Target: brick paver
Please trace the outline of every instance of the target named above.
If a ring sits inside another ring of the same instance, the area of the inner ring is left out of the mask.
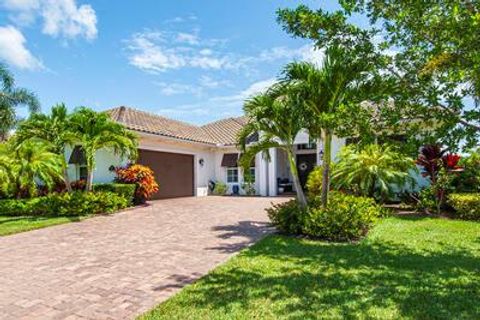
[[[173,294],[186,284],[200,277],[239,250],[257,240],[270,231],[264,209],[272,202],[280,202],[284,199],[261,198],[205,197],[175,199],[152,202],[150,206],[133,209],[110,216],[101,216],[81,222],[52,227],[0,238],[0,319],[130,319],[146,311]]]

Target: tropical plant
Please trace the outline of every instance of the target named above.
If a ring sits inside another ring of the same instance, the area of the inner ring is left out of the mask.
[[[471,150],[469,155],[464,157],[460,160],[458,165],[462,167],[463,171],[456,175],[455,176],[452,182],[452,186],[453,186],[456,192],[480,192],[480,155],[479,150]]]
[[[59,181],[63,180],[62,171],[62,156],[56,154],[51,151],[51,146],[45,143],[34,141],[26,141],[18,145],[8,144],[4,144],[0,149],[0,169],[4,175],[8,177],[8,188],[13,195],[17,198],[24,197],[31,197],[36,195],[38,186],[37,181],[50,189]]]
[[[121,167],[115,168],[116,176],[117,174],[116,181],[120,183],[135,184],[136,186],[135,197],[134,202],[138,204],[143,203],[151,197],[154,193],[158,192],[159,188],[158,184],[155,180],[154,171],[148,167],[138,164],[133,165],[129,165],[125,167]]]
[[[368,75],[373,66],[359,56],[355,56],[354,52],[349,52],[341,46],[329,46],[325,52],[325,57],[320,68],[311,63],[303,62],[297,62],[287,65],[284,71],[284,81],[293,85],[300,91],[300,95],[311,114],[307,117],[306,126],[312,136],[321,136],[323,147],[323,156],[322,165],[323,169],[321,203],[323,207],[327,207],[328,195],[330,183],[330,167],[332,159],[332,136],[344,124],[355,122],[350,109],[355,108],[365,99],[372,90],[373,85]],[[350,121],[343,121],[346,117]],[[354,133],[350,131],[350,135]]]
[[[249,120],[238,136],[238,143],[243,153],[240,162],[245,171],[247,171],[253,158],[262,151],[268,159],[270,148],[276,148],[286,152],[293,181],[299,203],[303,207],[307,206],[307,201],[301,185],[295,161],[294,146],[295,137],[305,126],[304,104],[299,93],[294,86],[287,84],[276,84],[271,87],[264,93],[253,97],[247,100],[244,105],[244,111]],[[251,135],[259,133],[259,140],[249,144]]]
[[[438,144],[434,144],[432,145],[426,145],[421,148],[416,163],[423,168],[422,176],[429,178],[432,184],[436,183],[438,174],[443,167],[447,172],[450,172],[461,169],[458,165],[461,158],[459,155],[455,154],[447,153],[448,149],[444,149]]]
[[[397,190],[401,189],[409,182],[413,187],[415,180],[410,173],[416,169],[414,160],[395,151],[391,148],[373,144],[359,150],[352,146],[344,147],[339,154],[338,161],[335,165],[332,175],[332,184],[335,189],[342,189],[352,191],[358,195],[372,197],[382,200],[386,199],[390,196]]]
[[[93,181],[93,176],[96,163],[95,159],[95,155],[98,150],[103,149],[109,150],[123,158],[135,159],[137,155],[137,136],[122,125],[114,121],[105,113],[99,113],[85,107],[82,107],[75,110],[71,117],[71,127],[78,137],[78,141],[85,153],[87,172],[87,183],[86,187],[87,191],[92,191]]]
[[[35,95],[27,89],[15,87],[14,77],[4,65],[0,63],[0,141],[5,140],[9,131],[15,126],[17,119],[15,112],[15,109],[20,106],[27,106],[30,112],[36,112],[40,109],[40,105]]]
[[[18,143],[22,143],[28,140],[39,140],[52,145],[52,151],[57,154],[62,156],[63,162],[63,178],[67,189],[70,193],[72,190],[68,173],[68,165],[65,159],[65,150],[67,146],[73,146],[78,139],[76,133],[72,130],[70,118],[66,106],[63,104],[59,104],[52,107],[50,115],[41,114],[39,113],[33,114],[26,120],[20,123],[15,135],[15,140]]]

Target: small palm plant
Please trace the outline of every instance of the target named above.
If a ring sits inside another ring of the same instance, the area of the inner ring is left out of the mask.
[[[29,140],[17,145],[10,143],[4,143],[0,148],[0,174],[8,179],[6,189],[17,198],[25,197],[34,197],[37,193],[37,188],[39,183],[46,186],[50,191],[56,183],[63,180],[62,170],[63,156],[53,153],[51,145],[36,141]]]
[[[14,139],[17,143],[22,143],[28,140],[37,140],[46,143],[50,143],[52,146],[52,151],[57,154],[62,156],[63,162],[62,166],[63,172],[63,178],[67,189],[70,193],[71,187],[67,167],[68,166],[64,156],[66,147],[69,146],[73,146],[78,139],[77,134],[71,129],[71,121],[66,106],[63,104],[59,104],[51,108],[51,115],[39,114],[41,113],[33,114],[26,120],[20,123],[18,130],[16,132]]]
[[[93,187],[93,174],[96,164],[95,159],[95,155],[98,150],[103,149],[109,150],[123,158],[135,159],[137,155],[137,136],[128,130],[122,125],[114,121],[105,113],[99,113],[85,107],[80,107],[71,115],[71,121],[72,129],[76,134],[84,152],[85,152],[87,171],[87,178],[86,191],[92,191]]]
[[[242,150],[243,155],[240,161],[246,171],[256,154],[262,152],[268,156],[269,149],[274,148],[282,149],[286,152],[290,166],[289,165],[298,199],[301,206],[306,206],[307,202],[299,178],[295,161],[294,146],[295,138],[298,134],[305,126],[305,118],[303,102],[295,88],[287,84],[276,84],[270,88],[264,93],[253,97],[247,100],[244,105],[244,111],[249,120],[248,124],[243,129],[239,135],[238,142]],[[259,141],[250,144],[250,137],[255,134],[259,134]]]
[[[364,149],[358,150],[350,146],[343,148],[338,157],[338,161],[335,165],[332,175],[332,186],[337,189],[345,189],[356,193],[363,196],[375,197],[380,199],[384,199],[391,195],[395,189],[401,188],[408,183],[413,185],[415,181],[411,175],[411,171],[416,169],[414,160],[399,153],[394,151],[389,147],[380,146],[376,144],[366,146]]]

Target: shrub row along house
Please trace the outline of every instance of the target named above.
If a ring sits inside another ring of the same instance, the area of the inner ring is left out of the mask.
[[[204,196],[208,194],[210,181],[226,183],[228,194],[245,194],[243,186],[245,175],[238,162],[241,155],[237,145],[237,136],[248,120],[244,117],[228,118],[201,126],[197,126],[123,106],[107,111],[113,119],[139,135],[139,155],[137,163],[150,166],[154,171],[161,190],[152,199],[157,199],[188,196]],[[285,192],[294,191],[287,158],[282,150],[271,148],[269,161],[261,154],[257,155],[250,168],[250,175],[256,194],[264,196],[275,196]],[[298,135],[295,142],[296,157],[301,183],[305,185],[308,175],[314,167],[320,163],[321,147],[319,143],[313,143],[305,132]],[[110,182],[116,177],[111,168],[124,164],[117,156],[102,149],[97,154],[96,168],[94,174],[94,183],[105,183]],[[78,180],[86,177],[87,171],[80,146],[66,152],[71,177]],[[345,139],[335,138],[333,142],[334,156],[345,143]],[[254,141],[259,138],[254,135],[250,138]]]

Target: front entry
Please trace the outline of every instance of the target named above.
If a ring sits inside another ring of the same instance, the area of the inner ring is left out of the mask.
[[[303,189],[305,189],[306,181],[307,183],[308,176],[313,169],[315,168],[317,160],[316,158],[316,154],[298,154],[296,157],[297,168],[301,185]]]

